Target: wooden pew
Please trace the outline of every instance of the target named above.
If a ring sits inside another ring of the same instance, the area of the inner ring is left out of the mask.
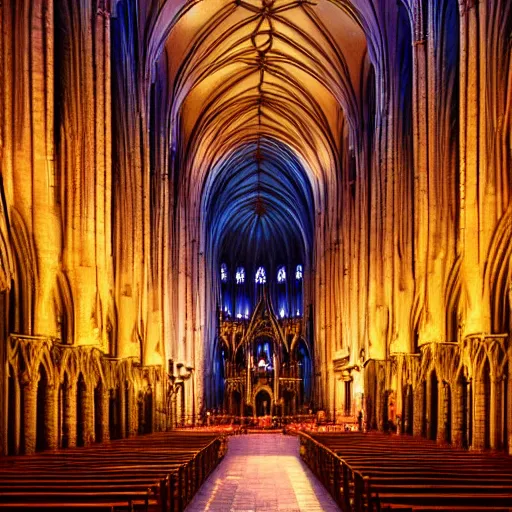
[[[512,459],[500,454],[491,455],[454,449],[448,446],[440,446],[434,442],[403,436],[388,436],[380,434],[341,433],[337,434],[314,434],[310,437],[306,435],[300,438],[305,452],[309,451],[315,454],[303,453],[303,458],[329,489],[343,510],[413,510],[417,512],[431,510],[512,510]]]
[[[204,480],[219,461],[224,441],[213,433],[202,433],[198,435],[191,432],[180,434],[170,432],[113,441],[101,445],[42,453],[30,456],[7,457],[0,460],[0,510],[25,509],[31,510],[51,508],[81,510],[141,510],[182,511]]]

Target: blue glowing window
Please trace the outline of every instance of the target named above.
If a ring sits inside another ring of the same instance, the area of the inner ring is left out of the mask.
[[[284,266],[283,266],[279,268],[278,271],[277,277],[278,283],[282,283],[286,281],[286,271]]]
[[[264,268],[263,267],[259,267],[256,273],[255,280],[256,283],[261,284],[265,284],[266,282],[266,273]]]
[[[243,267],[238,267],[236,271],[236,283],[239,284],[243,284],[245,281],[245,271]]]
[[[226,282],[228,279],[228,273],[227,266],[224,262],[221,266],[220,273],[220,277],[222,282]]]
[[[297,265],[296,269],[296,273],[295,274],[296,280],[301,280],[303,277],[303,269],[302,265]]]

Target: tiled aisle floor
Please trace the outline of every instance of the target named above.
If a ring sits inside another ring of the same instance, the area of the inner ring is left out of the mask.
[[[339,512],[338,507],[322,485],[300,459],[298,438],[279,434],[250,434],[230,438],[228,452],[225,458],[206,481],[187,508],[185,512],[275,512]]]

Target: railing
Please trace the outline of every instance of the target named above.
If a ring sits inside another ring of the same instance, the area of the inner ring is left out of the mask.
[[[225,436],[221,436],[213,441],[200,451],[188,462],[172,473],[169,478],[169,489],[170,505],[167,509],[173,512],[183,512],[205,480],[222,459],[226,453],[227,443]]]
[[[332,496],[343,512],[369,512],[373,510],[371,496],[370,477],[362,475],[359,471],[354,469],[345,461],[334,452],[305,433],[299,432],[300,442],[300,453],[302,458]]]
[[[202,427],[214,429],[216,426],[221,427],[226,427],[230,426],[234,428],[238,427],[257,428],[261,426],[262,419],[266,422],[270,419],[270,423],[269,427],[278,429],[288,427],[297,430],[311,430],[317,428],[316,423],[316,416],[308,414],[288,416],[277,415],[261,417],[247,416],[239,416],[224,414],[210,414],[206,420],[202,421]],[[192,426],[189,428],[197,428]]]

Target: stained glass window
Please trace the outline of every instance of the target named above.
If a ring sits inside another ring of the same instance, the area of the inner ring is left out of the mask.
[[[286,271],[284,266],[283,266],[279,268],[278,271],[277,277],[278,283],[282,283],[286,281]]]
[[[301,280],[303,277],[303,269],[302,265],[297,265],[296,270],[296,275],[295,273],[296,280]]]
[[[221,266],[220,273],[221,280],[222,282],[226,282],[228,279],[228,273],[227,266],[224,262]]]
[[[243,267],[238,267],[236,271],[236,280],[237,284],[243,284],[245,281],[245,271]]]
[[[255,280],[256,283],[261,284],[265,284],[266,282],[266,273],[264,268],[263,267],[259,267],[256,273]]]

